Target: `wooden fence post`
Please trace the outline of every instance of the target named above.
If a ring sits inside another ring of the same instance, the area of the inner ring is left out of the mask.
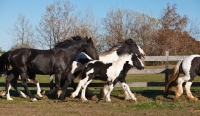
[[[165,75],[165,83],[168,82],[168,74],[169,70],[168,72],[169,66],[168,68],[169,60],[168,62],[169,51],[165,51],[166,55],[165,68],[165,72],[166,70]]]

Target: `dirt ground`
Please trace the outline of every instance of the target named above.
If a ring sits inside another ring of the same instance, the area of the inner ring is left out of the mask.
[[[135,93],[138,100],[137,102],[131,101],[125,101],[123,96],[122,91],[117,91],[113,92],[112,97],[111,95],[112,102],[106,102],[105,99],[101,100],[88,100],[87,102],[83,102],[78,98],[71,98],[68,96],[66,97],[65,102],[61,102],[55,98],[49,98],[46,96],[42,96],[44,97],[36,102],[29,102],[29,98],[25,99],[18,96],[15,91],[11,91],[11,94],[14,100],[12,101],[7,101],[4,96],[0,97],[0,115],[13,116],[26,116],[30,115],[35,116],[53,116],[57,115],[62,116],[64,115],[75,116],[113,116],[157,116],[161,115],[166,116],[184,116],[193,115],[195,116],[200,115],[200,101],[196,101],[196,102],[188,100],[184,94],[180,100],[175,100],[174,95],[170,95],[167,99],[162,97],[162,91],[148,91],[144,91],[138,92]],[[34,93],[34,91],[31,92]]]

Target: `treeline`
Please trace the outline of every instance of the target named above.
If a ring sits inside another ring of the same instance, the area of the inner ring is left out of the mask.
[[[103,52],[108,49],[116,43],[125,39],[132,38],[140,45],[147,55],[164,55],[167,49],[171,55],[181,55],[200,54],[200,42],[196,40],[200,38],[200,31],[197,22],[189,20],[188,16],[182,16],[176,12],[176,4],[172,5],[167,4],[160,17],[157,19],[145,14],[133,11],[129,9],[116,9],[108,11],[105,18],[96,20],[90,8],[83,11],[77,11],[73,4],[67,0],[65,1],[56,1],[52,4],[47,6],[46,11],[42,14],[38,25],[31,25],[30,21],[24,15],[20,14],[16,22],[12,28],[9,33],[14,37],[13,41],[14,45],[11,49],[14,49],[23,47],[27,47],[45,49],[49,49],[53,48],[54,44],[58,42],[69,38],[75,35],[88,36],[93,38],[96,44],[97,49],[101,52]]]

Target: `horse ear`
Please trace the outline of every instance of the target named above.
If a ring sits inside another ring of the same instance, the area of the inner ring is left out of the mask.
[[[88,40],[87,38],[87,42],[90,43],[92,42],[91,36]]]
[[[134,43],[133,42],[133,41],[130,37],[130,39],[125,40],[125,43],[130,44]]]

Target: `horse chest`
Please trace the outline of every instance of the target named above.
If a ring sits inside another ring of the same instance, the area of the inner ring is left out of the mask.
[[[107,73],[106,73],[108,77],[108,80],[112,80],[118,77],[118,76],[121,72],[123,69],[123,64],[113,64],[112,66],[107,69]]]

